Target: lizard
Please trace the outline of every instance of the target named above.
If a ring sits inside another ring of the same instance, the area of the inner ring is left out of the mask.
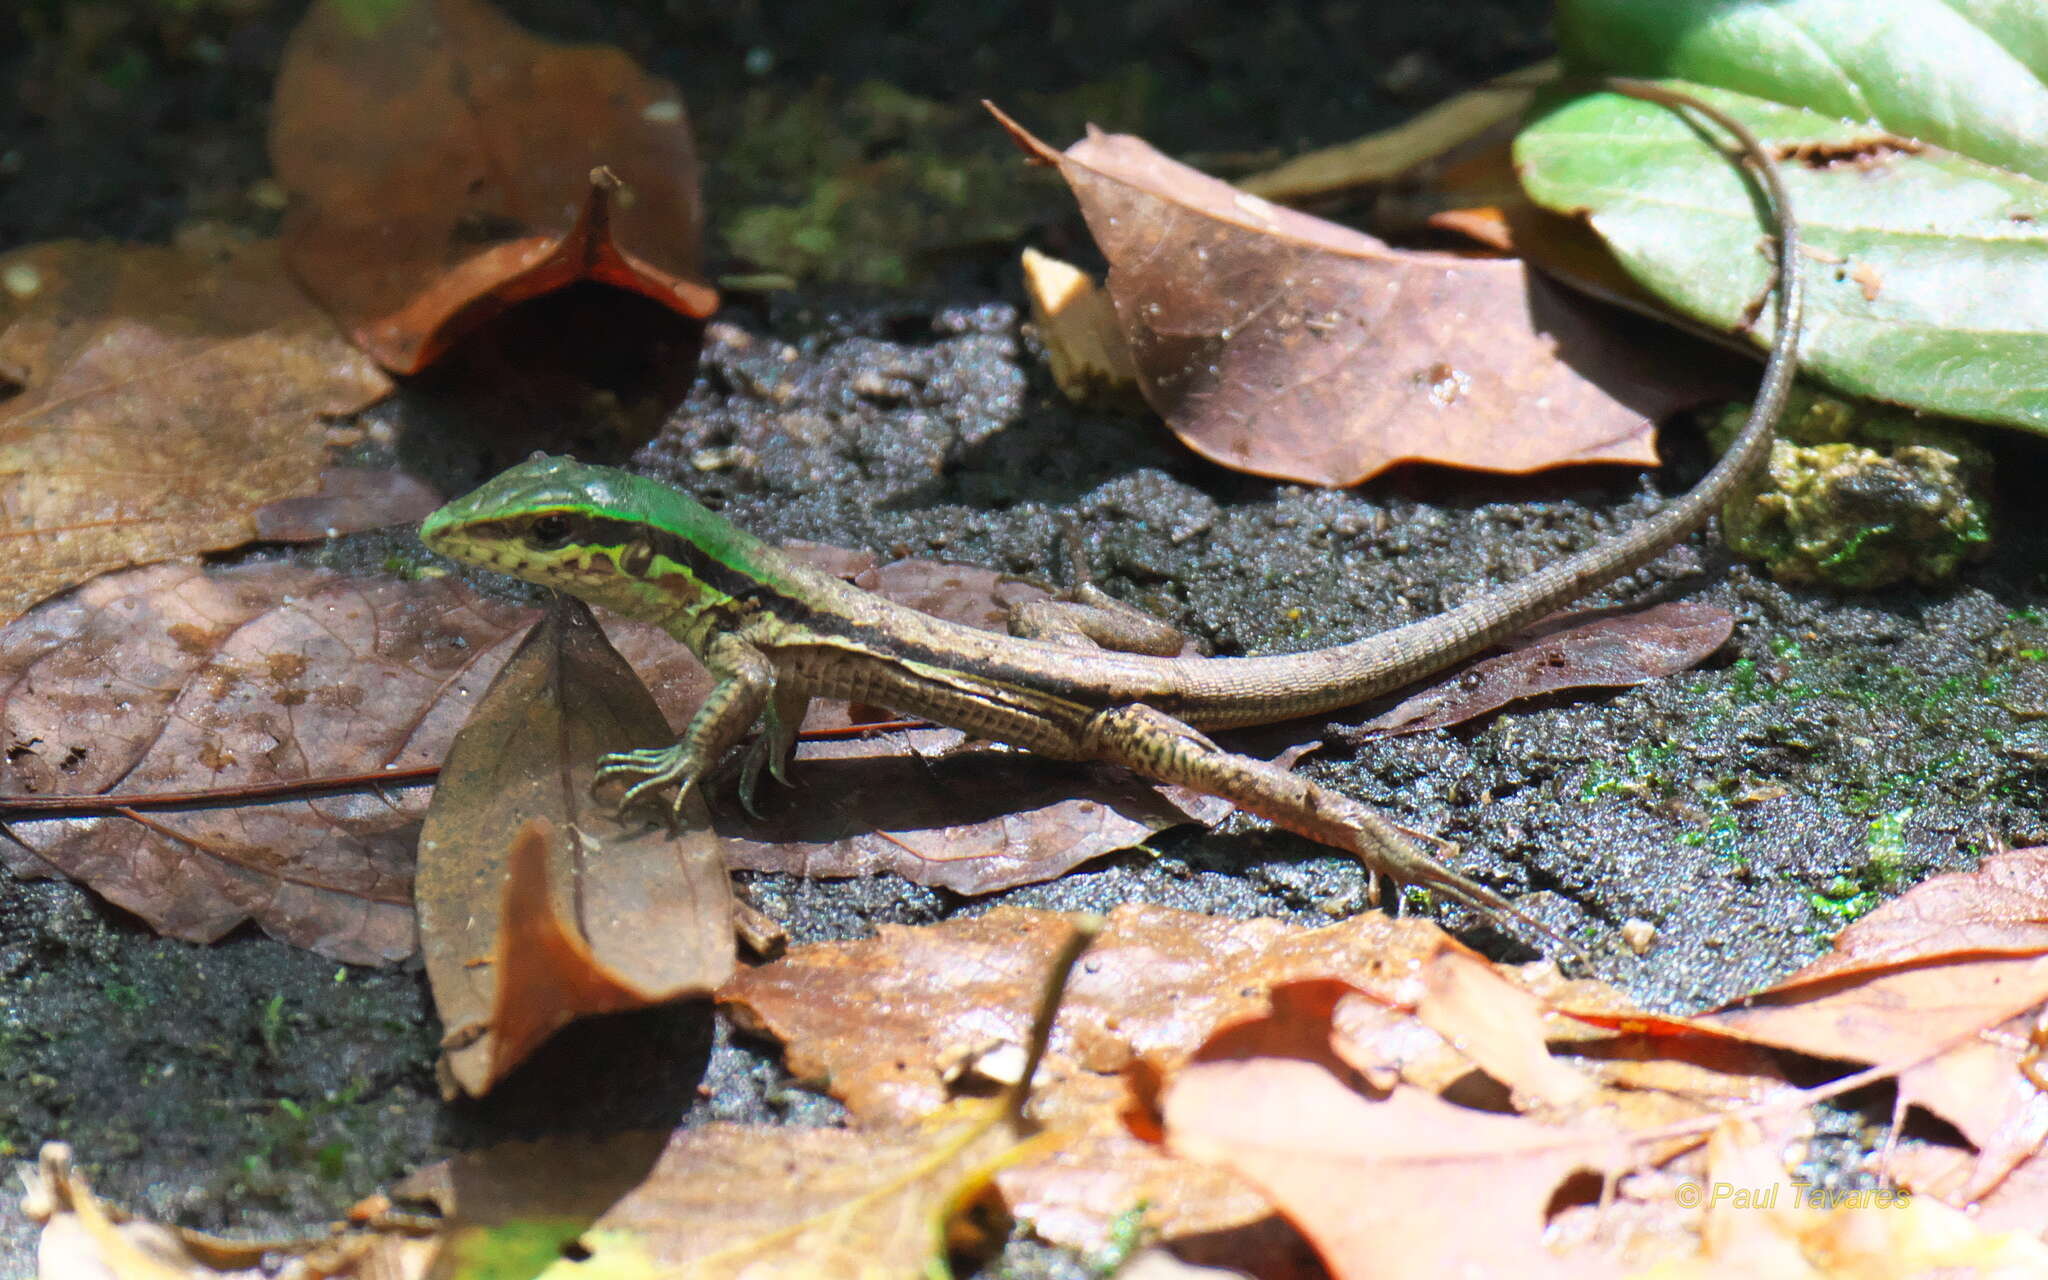
[[[1188,786],[1359,858],[1373,875],[1429,888],[1486,914],[1512,916],[1546,932],[1495,891],[1446,866],[1380,811],[1281,766],[1219,748],[1207,732],[1336,712],[1445,668],[1644,564],[1694,529],[1766,455],[1795,371],[1801,309],[1799,232],[1770,149],[1725,113],[1658,85],[1614,80],[1620,92],[1703,113],[1738,140],[1776,211],[1775,332],[1755,402],[1737,439],[1697,485],[1647,518],[1587,548],[1439,614],[1336,647],[1269,656],[1179,657],[1179,632],[1091,587],[1014,613],[1009,636],[947,621],[895,604],[789,558],[674,488],[631,472],[537,454],[428,516],[419,535],[437,553],[541,584],[660,626],[701,658],[716,682],[676,743],[604,756],[597,781],[630,780],[620,805],[673,785],[672,811],[758,722],[764,729],[744,758],[739,793],[749,809],[762,766],[780,780],[811,696],[854,698],[1056,759],[1107,761],[1159,782]]]

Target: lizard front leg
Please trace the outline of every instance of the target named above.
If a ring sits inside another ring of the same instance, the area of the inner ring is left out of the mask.
[[[639,776],[620,799],[623,810],[644,794],[671,784],[679,784],[670,807],[672,815],[678,819],[690,790],[699,783],[704,772],[719,761],[759,717],[776,689],[773,665],[755,646],[729,632],[714,639],[702,657],[717,681],[679,739],[668,747],[611,753],[600,759],[596,782]]]
[[[1372,873],[1386,875],[1394,881],[1428,886],[1485,914],[1528,920],[1499,894],[1452,871],[1427,854],[1386,818],[1370,807],[1279,766],[1223,750],[1196,729],[1145,704],[1125,704],[1096,712],[1083,727],[1081,745],[1092,757],[1116,763],[1155,780],[1188,787],[1229,800],[1234,806],[1268,819],[1289,830],[1356,855]]]

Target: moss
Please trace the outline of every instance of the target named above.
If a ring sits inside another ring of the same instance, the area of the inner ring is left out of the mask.
[[[847,88],[824,80],[793,96],[783,87],[758,87],[745,97],[719,160],[718,212],[712,223],[748,272],[797,280],[899,288],[923,283],[949,252],[971,246],[1014,241],[1037,219],[1071,205],[1050,178],[1036,180],[1018,164],[1016,151],[979,105],[925,99],[876,79]],[[1008,105],[1052,139],[1064,139],[1091,118],[1139,122],[1157,91],[1155,74],[1134,65],[1112,78],[1054,95],[1028,96]]]
[[[1148,1236],[1143,1217],[1149,1205],[1145,1202],[1140,1202],[1116,1216],[1110,1225],[1107,1244],[1087,1259],[1087,1269],[1092,1276],[1107,1277],[1115,1275],[1146,1242]]]
[[[1911,879],[1913,871],[1904,837],[1905,826],[1914,812],[1912,808],[1901,808],[1874,818],[1868,824],[1864,837],[1865,859],[1860,868],[1835,876],[1824,888],[1808,894],[1808,903],[1816,918],[1817,932],[1830,936],[1869,912],[1893,895]]]
[[[1989,455],[1957,428],[1801,391],[1796,394],[1764,470],[1736,489],[1723,508],[1723,527],[1730,546],[1744,556],[1763,561],[1777,579],[1864,590],[1909,580],[1932,585],[1952,577],[1963,564],[1990,552]],[[1723,448],[1740,425],[1746,406],[1729,406],[1710,432]]]

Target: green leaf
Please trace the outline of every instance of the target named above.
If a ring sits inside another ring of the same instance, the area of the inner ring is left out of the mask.
[[[2039,0],[1562,0],[1557,22],[1569,70],[1581,73],[1680,78],[1887,129],[2035,178],[2048,179],[2048,20]]]
[[[1733,114],[1788,158],[1785,177],[1810,249],[1800,265],[1810,289],[1801,363],[1840,390],[1949,415],[2048,430],[2048,182],[1896,136],[1882,128],[1750,96],[1673,83]],[[1555,211],[1585,215],[1631,275],[1677,310],[1722,331],[1739,331],[1755,316],[1752,340],[1767,340],[1771,316],[1759,308],[1771,271],[1757,195],[1733,162],[1676,112],[1633,99],[1598,93],[1565,102],[1540,115],[1515,141],[1516,165],[1530,198]],[[1672,3],[1673,12],[1730,11],[1757,29],[1756,5]],[[1784,17],[1830,7],[1812,0],[1791,0],[1769,8]],[[1654,7],[1573,0],[1574,19],[1582,24],[1591,10]],[[1657,30],[1671,37],[1676,23],[1638,23],[1645,48]],[[1894,5],[1868,4],[1858,12],[1888,13]],[[1683,54],[1695,45],[1674,38],[1669,46]]]

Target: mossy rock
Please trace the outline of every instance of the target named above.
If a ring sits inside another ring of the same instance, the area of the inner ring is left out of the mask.
[[[1778,580],[1864,591],[1908,580],[1931,586],[1951,578],[1964,563],[1984,557],[1990,549],[1989,455],[1957,428],[1895,412],[1802,391],[1794,393],[1765,469],[1735,489],[1722,509],[1724,537],[1740,555],[1763,562]],[[1723,449],[1739,429],[1748,406],[1730,405],[1709,429],[1717,446]]]

